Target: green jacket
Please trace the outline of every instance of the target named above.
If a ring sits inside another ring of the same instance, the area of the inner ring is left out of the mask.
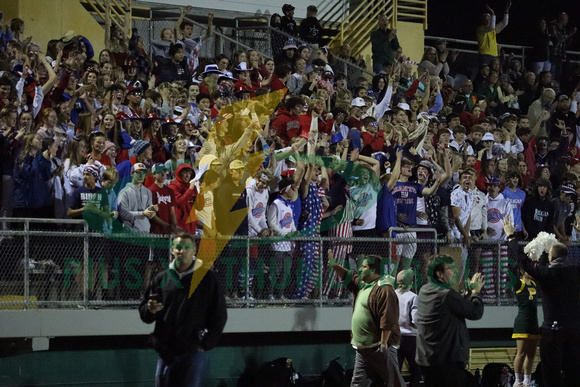
[[[377,62],[382,64],[386,62],[392,62],[394,58],[395,51],[399,49],[400,45],[397,36],[389,43],[388,36],[391,30],[387,29],[386,31],[381,29],[377,29],[371,33],[372,53],[372,58],[373,62]]]

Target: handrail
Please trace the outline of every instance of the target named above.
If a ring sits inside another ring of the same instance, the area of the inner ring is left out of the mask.
[[[403,17],[411,19],[411,20],[416,19],[422,21],[424,29],[427,30],[427,13],[428,11],[427,0],[394,0],[396,7],[394,22],[395,28],[399,17]],[[410,13],[404,12],[405,10],[410,11],[418,12],[421,14]],[[411,5],[404,5],[409,4]],[[417,6],[414,5],[421,5]]]
[[[342,22],[338,25],[339,32],[328,45],[332,47],[346,43],[350,43],[353,48],[353,54],[356,56],[365,50],[371,42],[366,39],[375,28],[377,23],[375,19],[376,14],[382,12],[386,14],[392,27],[396,27],[397,22],[400,17],[408,18],[420,21],[423,25],[424,29],[427,29],[427,0],[392,0],[388,1],[362,1],[348,16],[344,15]]]
[[[352,43],[353,51],[353,55],[356,56],[366,49],[370,41],[365,43],[360,42],[369,35],[376,25],[375,15],[378,13],[386,13],[389,20],[394,25],[396,21],[396,0],[386,1],[363,2],[343,20],[339,27],[339,34],[332,39],[328,46],[342,45],[345,43]]]
[[[355,64],[351,62],[345,60],[337,56],[334,56],[334,60],[339,62],[347,66],[359,71],[372,77],[374,74],[366,69]],[[283,31],[276,29],[275,32],[277,34],[282,35],[289,39],[292,38],[297,45],[304,44],[311,46],[302,40],[287,33]],[[266,29],[267,33],[271,34],[274,27],[268,26],[266,27],[246,27],[238,28],[238,30],[245,31],[245,30],[252,31],[256,31],[262,28]]]
[[[212,31],[212,33],[229,42],[239,46],[247,50],[256,50],[261,55],[265,58],[270,58],[270,56],[264,53],[259,51],[252,47],[239,42],[236,40],[220,32],[215,28]],[[203,30],[207,30],[207,25],[202,24],[195,21],[191,19],[186,19],[190,21],[191,21],[194,25],[199,27]],[[255,29],[255,27],[251,28]]]
[[[451,38],[435,36],[425,36],[425,40],[444,40],[447,42],[465,44],[477,44],[477,41],[473,40],[466,40]],[[529,46],[517,45],[504,44],[502,43],[501,45],[502,47],[519,49],[523,48],[527,49],[531,49],[533,47]]]
[[[426,41],[440,40],[444,40],[449,43],[453,43],[465,45],[473,46],[477,47],[477,42],[474,40],[468,40],[451,38],[436,36],[425,36]],[[522,53],[514,53],[514,58],[521,58],[524,62],[526,57],[525,51],[533,48],[534,47],[523,45],[501,44],[502,47],[514,50],[518,50]],[[567,55],[575,56],[574,60],[569,58],[567,60],[568,63],[580,63],[580,51],[566,50]],[[469,50],[471,49],[460,49],[454,48],[453,50],[460,52],[474,54],[478,54],[477,49]]]
[[[105,14],[107,10],[107,4],[109,4],[110,12],[110,18],[112,23],[120,28],[125,29],[124,27],[125,9],[129,9],[129,16],[130,20],[129,23],[131,24],[132,13],[131,11],[132,7],[131,0],[83,0],[93,11],[89,11],[95,14],[99,17],[104,21],[105,19]],[[117,11],[120,9],[122,12]]]

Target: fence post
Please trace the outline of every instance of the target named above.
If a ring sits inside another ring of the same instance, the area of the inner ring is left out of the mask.
[[[318,271],[319,274],[318,279],[319,301],[319,306],[322,307],[323,305],[323,300],[324,282],[325,278],[324,273],[324,252],[325,252],[322,235],[319,235],[320,242],[319,249],[319,259],[318,266],[319,264]],[[330,272],[330,267],[329,270]]]
[[[149,10],[150,16],[148,23],[148,27],[149,45],[149,58],[152,62],[153,58],[152,50],[153,32],[154,24],[153,17],[153,10],[151,9]]]
[[[501,271],[501,241],[498,241],[497,244],[497,262],[496,260],[497,266],[497,271],[496,288],[496,292],[497,306],[501,305],[500,304],[500,298],[501,290],[500,292]]]
[[[24,293],[25,309],[29,309],[30,295],[30,280],[29,275],[30,253],[30,248],[29,250],[30,242],[30,226],[29,219],[25,219],[24,228],[25,233],[24,238]]]
[[[265,52],[268,53],[269,57],[273,58],[272,45],[272,33],[271,27],[266,28],[267,46]]]
[[[88,292],[89,276],[89,242],[88,225],[85,221],[83,228],[84,232],[83,241],[83,277],[84,275],[83,284],[83,294],[84,292],[83,299],[84,307],[88,309],[89,296]]]
[[[249,288],[250,284],[249,278],[250,280],[250,238],[252,238],[248,235],[245,235],[246,241],[246,274],[244,280],[246,289],[245,290],[246,307],[249,308],[250,306],[250,292]]]

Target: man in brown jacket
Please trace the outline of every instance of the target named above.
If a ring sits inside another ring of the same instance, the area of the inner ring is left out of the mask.
[[[400,329],[398,324],[399,312],[398,299],[392,285],[392,279],[381,275],[381,258],[377,256],[369,256],[359,257],[359,271],[349,271],[335,262],[331,251],[329,249],[329,268],[333,269],[354,295],[354,307],[352,320],[351,341],[352,346],[357,350],[354,372],[351,386],[367,386],[372,383],[381,382],[390,387],[405,386],[404,380],[399,372],[397,356],[397,351],[401,338]]]

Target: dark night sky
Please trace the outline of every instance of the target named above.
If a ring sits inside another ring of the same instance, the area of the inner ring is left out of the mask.
[[[558,12],[563,11],[567,13],[569,17],[568,27],[576,27],[580,30],[580,0],[512,0],[509,24],[498,36],[498,43],[511,44],[520,44],[525,45],[527,36],[532,29],[536,28],[538,20],[543,17],[549,22],[555,19]],[[426,35],[469,40],[475,40],[475,30],[479,22],[480,15],[485,11],[485,2],[472,0],[429,0],[428,5],[428,28]],[[499,21],[503,14],[506,2],[505,0],[489,0],[488,4],[494,9]],[[580,50],[580,31],[574,36],[573,45],[568,49],[575,50]]]

